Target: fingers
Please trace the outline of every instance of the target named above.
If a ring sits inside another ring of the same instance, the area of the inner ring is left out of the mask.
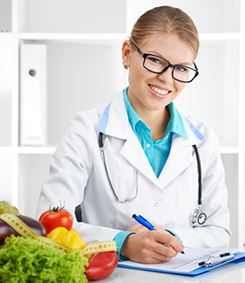
[[[166,230],[159,228],[161,227],[156,226],[153,224],[157,231],[163,234],[164,234],[164,236],[160,235],[156,238],[157,241],[162,244],[168,245],[174,249],[177,253],[182,252],[182,251],[184,248],[184,246],[179,242],[178,238],[172,235],[168,232]],[[137,233],[142,233],[149,232],[149,230],[145,227],[138,223],[134,225],[126,230],[127,231],[129,231]]]
[[[165,233],[154,231],[148,231],[143,233],[133,234],[129,235],[126,239],[122,247],[121,251],[121,255],[128,258],[133,261],[144,263],[156,263],[165,262],[170,260],[177,255],[177,253],[183,249],[182,245],[177,238],[167,232]]]
[[[184,247],[183,244],[181,244],[177,237],[176,237],[172,235],[168,232],[164,231],[159,232],[161,233],[156,233],[155,238],[155,240],[161,244],[164,244],[169,246],[177,253],[183,252],[182,251]]]

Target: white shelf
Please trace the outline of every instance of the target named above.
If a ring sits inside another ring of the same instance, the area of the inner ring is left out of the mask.
[[[104,42],[111,41],[119,41],[127,39],[129,36],[129,34],[123,33],[90,33],[92,34],[84,33],[18,33],[16,34],[18,38],[18,39],[29,40],[49,40],[76,41],[80,42],[89,41],[106,41]],[[199,35],[199,39],[202,40],[240,40],[241,38],[241,34],[239,33],[200,33]],[[8,36],[7,32],[1,34]]]
[[[223,154],[237,154],[241,153],[241,149],[239,147],[231,146],[222,146],[221,144],[220,149],[220,153]]]
[[[127,85],[127,72],[122,68],[121,49],[122,42],[128,38],[133,25],[138,16],[147,10],[156,6],[167,5],[179,7],[191,15],[199,30],[200,50],[196,62],[201,73],[192,84],[188,85],[176,102],[181,110],[213,126],[221,145],[220,150],[226,172],[226,179],[230,195],[229,204],[231,210],[233,238],[232,245],[242,247],[245,240],[245,213],[244,209],[245,193],[245,86],[244,82],[245,74],[245,2],[241,0],[208,0],[204,1],[188,0],[124,0],[120,1],[108,0],[74,1],[64,0],[1,0],[0,10],[5,10],[0,22],[0,44],[0,61],[7,64],[0,64],[1,79],[0,84],[0,167],[8,173],[1,174],[1,181],[8,192],[7,198],[15,205],[20,206],[23,213],[34,217],[36,203],[42,183],[47,175],[50,158],[68,126],[73,115],[80,110],[90,109],[96,104],[109,101],[123,88]],[[48,97],[47,102],[48,121],[47,132],[47,145],[42,147],[19,147],[19,49],[21,44],[47,44]],[[99,64],[91,65],[91,59]]]
[[[37,147],[39,146],[32,147],[28,146],[30,147],[18,147],[18,153],[22,155],[29,154],[53,154],[55,152],[56,148],[55,146],[51,147]]]
[[[199,35],[199,39],[202,40],[233,40],[240,40],[241,38],[241,34],[239,33],[200,33]]]
[[[82,42],[86,41],[95,43],[98,41],[107,42],[105,43],[111,42],[112,45],[115,41],[124,41],[127,37],[128,36],[124,33],[94,33],[90,34],[86,33],[18,33],[17,35],[19,40],[49,40],[54,41],[52,40],[65,41],[72,41],[84,43]]]

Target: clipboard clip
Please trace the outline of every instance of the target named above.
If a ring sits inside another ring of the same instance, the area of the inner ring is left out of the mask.
[[[211,267],[218,264],[226,261],[235,257],[234,254],[232,254],[228,252],[226,253],[221,254],[217,257],[212,257],[214,256],[209,257],[207,261],[203,261],[198,263],[199,266],[202,267]],[[211,261],[212,258],[213,258],[215,259]]]

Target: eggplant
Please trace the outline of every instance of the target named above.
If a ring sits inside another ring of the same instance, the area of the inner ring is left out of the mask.
[[[34,219],[30,217],[22,215],[14,215],[19,218],[30,228],[38,235],[42,236],[46,236],[46,231],[44,227],[41,223]],[[4,220],[0,219],[0,244],[4,242],[5,238],[11,235],[20,236],[12,227],[7,224]]]

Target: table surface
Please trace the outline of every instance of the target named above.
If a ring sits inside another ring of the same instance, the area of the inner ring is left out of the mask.
[[[106,283],[160,283],[164,282],[169,283],[189,283],[193,282],[206,283],[245,283],[245,263],[237,264],[231,263],[210,271],[212,272],[196,277],[192,277],[176,275],[156,272],[152,272],[132,269],[127,268],[117,267],[111,276],[105,279],[95,282]]]

